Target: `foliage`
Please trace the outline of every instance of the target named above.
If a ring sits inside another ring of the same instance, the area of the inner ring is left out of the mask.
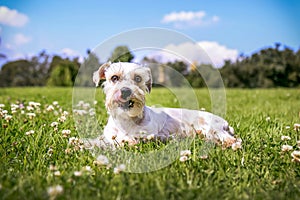
[[[111,57],[108,59],[112,62],[128,62],[132,61],[133,57],[134,58],[133,54],[132,54],[127,46],[117,46],[112,53]]]
[[[186,162],[180,162],[179,158],[167,167],[150,173],[114,173],[114,162],[110,157],[111,166],[100,166],[95,163],[96,159],[90,151],[73,145],[70,138],[79,136],[74,126],[74,120],[72,110],[72,88],[1,88],[0,93],[0,102],[2,111],[7,110],[12,117],[9,121],[0,116],[0,172],[0,199],[65,199],[212,199],[299,199],[300,173],[299,163],[292,161],[291,152],[298,149],[299,131],[293,130],[293,124],[300,122],[298,115],[300,106],[300,91],[296,89],[242,90],[234,89],[227,90],[227,118],[243,141],[243,149],[235,151],[231,149],[222,150],[219,146],[212,147],[208,154],[208,158],[204,159],[199,153],[203,143],[200,139],[195,139],[190,148],[192,155]],[[154,88],[147,101],[148,105],[176,106],[174,102],[174,97],[165,89]],[[106,121],[106,113],[103,103],[104,95],[98,90],[97,95],[96,117],[102,129]],[[210,109],[209,93],[205,90],[194,90],[199,97],[199,106]],[[152,151],[159,147],[154,141],[125,151],[140,151],[141,147],[145,150]],[[286,144],[291,145],[294,150],[285,152],[280,148]],[[281,140],[282,135],[289,136],[291,140]],[[26,113],[30,112],[37,115],[31,119]],[[63,134],[63,130],[71,130],[69,135]],[[53,192],[53,186],[58,186],[57,194]],[[41,105],[26,107],[33,104],[31,100]],[[54,121],[58,122],[58,126],[50,126]],[[13,109],[17,105],[25,106]],[[66,117],[63,121],[62,115]]]
[[[280,51],[280,44],[277,43],[275,48],[268,48],[260,50],[258,53],[255,53],[249,57],[242,56],[234,63],[227,61],[221,70],[221,72],[224,82],[227,87],[257,88],[284,87],[298,87],[300,84],[300,49],[295,53],[287,47]]]
[[[47,81],[47,85],[50,86],[72,86],[75,81],[80,65],[80,63],[76,60],[71,61],[67,59],[62,59],[57,56],[56,55],[55,63],[54,67],[50,67],[50,76]]]
[[[212,88],[223,87],[222,79],[220,82],[220,73],[226,87],[239,88],[261,88],[284,87],[300,87],[300,48],[296,53],[287,47],[283,47],[277,42],[274,48],[271,47],[262,49],[248,57],[242,55],[234,62],[227,60],[222,68],[216,69],[211,65],[194,63],[190,65],[181,61],[162,63],[153,59],[145,57],[141,62],[151,68],[153,76],[154,87],[161,85],[168,85],[174,87],[182,86],[187,81],[194,87],[208,87]],[[97,70],[100,64],[100,60],[94,53],[88,52],[88,56],[81,65],[78,61],[78,58],[71,59],[67,58],[63,58],[57,55],[51,56],[42,51],[38,55],[26,60],[18,60],[9,62],[3,65],[0,72],[0,87],[19,86],[69,86],[74,85],[87,87],[88,86],[93,86],[92,79],[92,73]],[[127,46],[117,46],[113,51],[109,60],[113,62],[129,62],[133,60],[134,56]],[[79,75],[76,84],[75,82],[77,74]]]

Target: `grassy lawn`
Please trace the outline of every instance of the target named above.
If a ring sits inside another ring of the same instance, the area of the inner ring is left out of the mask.
[[[294,130],[294,123],[300,123],[300,89],[292,89],[246,90],[230,89],[226,90],[227,100],[226,104],[227,108],[226,118],[235,129],[236,134],[243,139],[243,147],[239,150],[226,149],[216,146],[209,150],[207,159],[203,159],[199,153],[203,142],[196,138],[188,148],[192,153],[187,161],[181,162],[178,157],[173,163],[166,167],[156,171],[145,173],[125,173],[109,159],[109,164],[97,162],[91,151],[84,149],[79,141],[70,138],[80,138],[75,126],[75,120],[72,116],[72,88],[1,88],[0,95],[0,116],[0,199],[299,199],[300,193],[300,163],[292,161],[291,153],[299,148],[296,143],[300,138],[300,131]],[[154,89],[147,99],[147,104],[179,108],[180,104],[170,92],[164,89]],[[103,103],[104,97],[99,88],[96,95],[97,103],[94,110],[88,109],[90,114],[94,113],[101,130],[105,124],[107,115]],[[209,94],[207,90],[202,89],[196,91],[199,103],[199,108],[211,109]],[[144,144],[135,149],[130,148],[125,151],[149,151],[161,148],[160,144]],[[293,150],[282,151],[282,145],[291,145]],[[282,135],[291,137],[283,140]]]

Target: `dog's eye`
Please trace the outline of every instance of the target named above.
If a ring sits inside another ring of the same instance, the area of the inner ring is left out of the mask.
[[[119,76],[115,75],[114,74],[111,78],[111,81],[114,83],[118,81],[119,80]]]
[[[140,83],[142,80],[141,76],[137,75],[134,77],[134,81],[138,83]]]

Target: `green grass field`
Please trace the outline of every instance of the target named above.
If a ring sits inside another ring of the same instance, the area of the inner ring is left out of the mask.
[[[300,89],[292,89],[246,90],[232,89],[227,89],[227,111],[226,118],[235,129],[235,133],[244,140],[242,149],[235,151],[231,149],[222,150],[218,145],[208,151],[208,159],[202,159],[199,153],[202,141],[195,139],[188,149],[193,153],[187,161],[181,162],[178,157],[171,165],[157,171],[145,173],[135,173],[117,172],[113,163],[106,165],[100,165],[89,150],[84,150],[81,144],[74,140],[69,144],[69,138],[74,137],[79,138],[72,115],[72,88],[1,88],[0,93],[0,131],[0,199],[300,199],[300,163],[293,161],[291,153],[299,149],[297,142],[300,138],[300,131],[294,130],[294,123],[300,123]],[[164,89],[153,89],[152,94],[147,97],[147,105],[160,105],[168,107],[178,107],[179,105],[174,96]],[[101,128],[105,125],[107,115],[103,103],[104,97],[99,88],[96,97],[97,101],[95,115]],[[196,90],[199,101],[199,106],[210,110],[210,100],[207,90]],[[150,151],[159,148],[159,144],[144,144],[137,149],[128,149],[125,151]],[[292,150],[282,151],[282,145],[292,145]],[[290,136],[286,140],[282,140],[281,136]],[[40,105],[29,102],[31,101],[40,103]],[[21,103],[25,108],[20,108]],[[58,122],[57,126],[52,122]]]

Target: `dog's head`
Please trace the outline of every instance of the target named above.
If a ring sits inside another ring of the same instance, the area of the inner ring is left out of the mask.
[[[117,63],[106,63],[101,66],[93,75],[93,80],[97,87],[100,81],[100,80],[104,79],[103,88],[106,95],[106,101],[105,105],[110,114],[113,115],[135,117],[142,117],[143,113],[143,109],[145,104],[145,95],[147,92],[150,93],[152,83],[151,72],[149,68],[141,66],[137,64],[133,63],[128,63],[121,62]]]

